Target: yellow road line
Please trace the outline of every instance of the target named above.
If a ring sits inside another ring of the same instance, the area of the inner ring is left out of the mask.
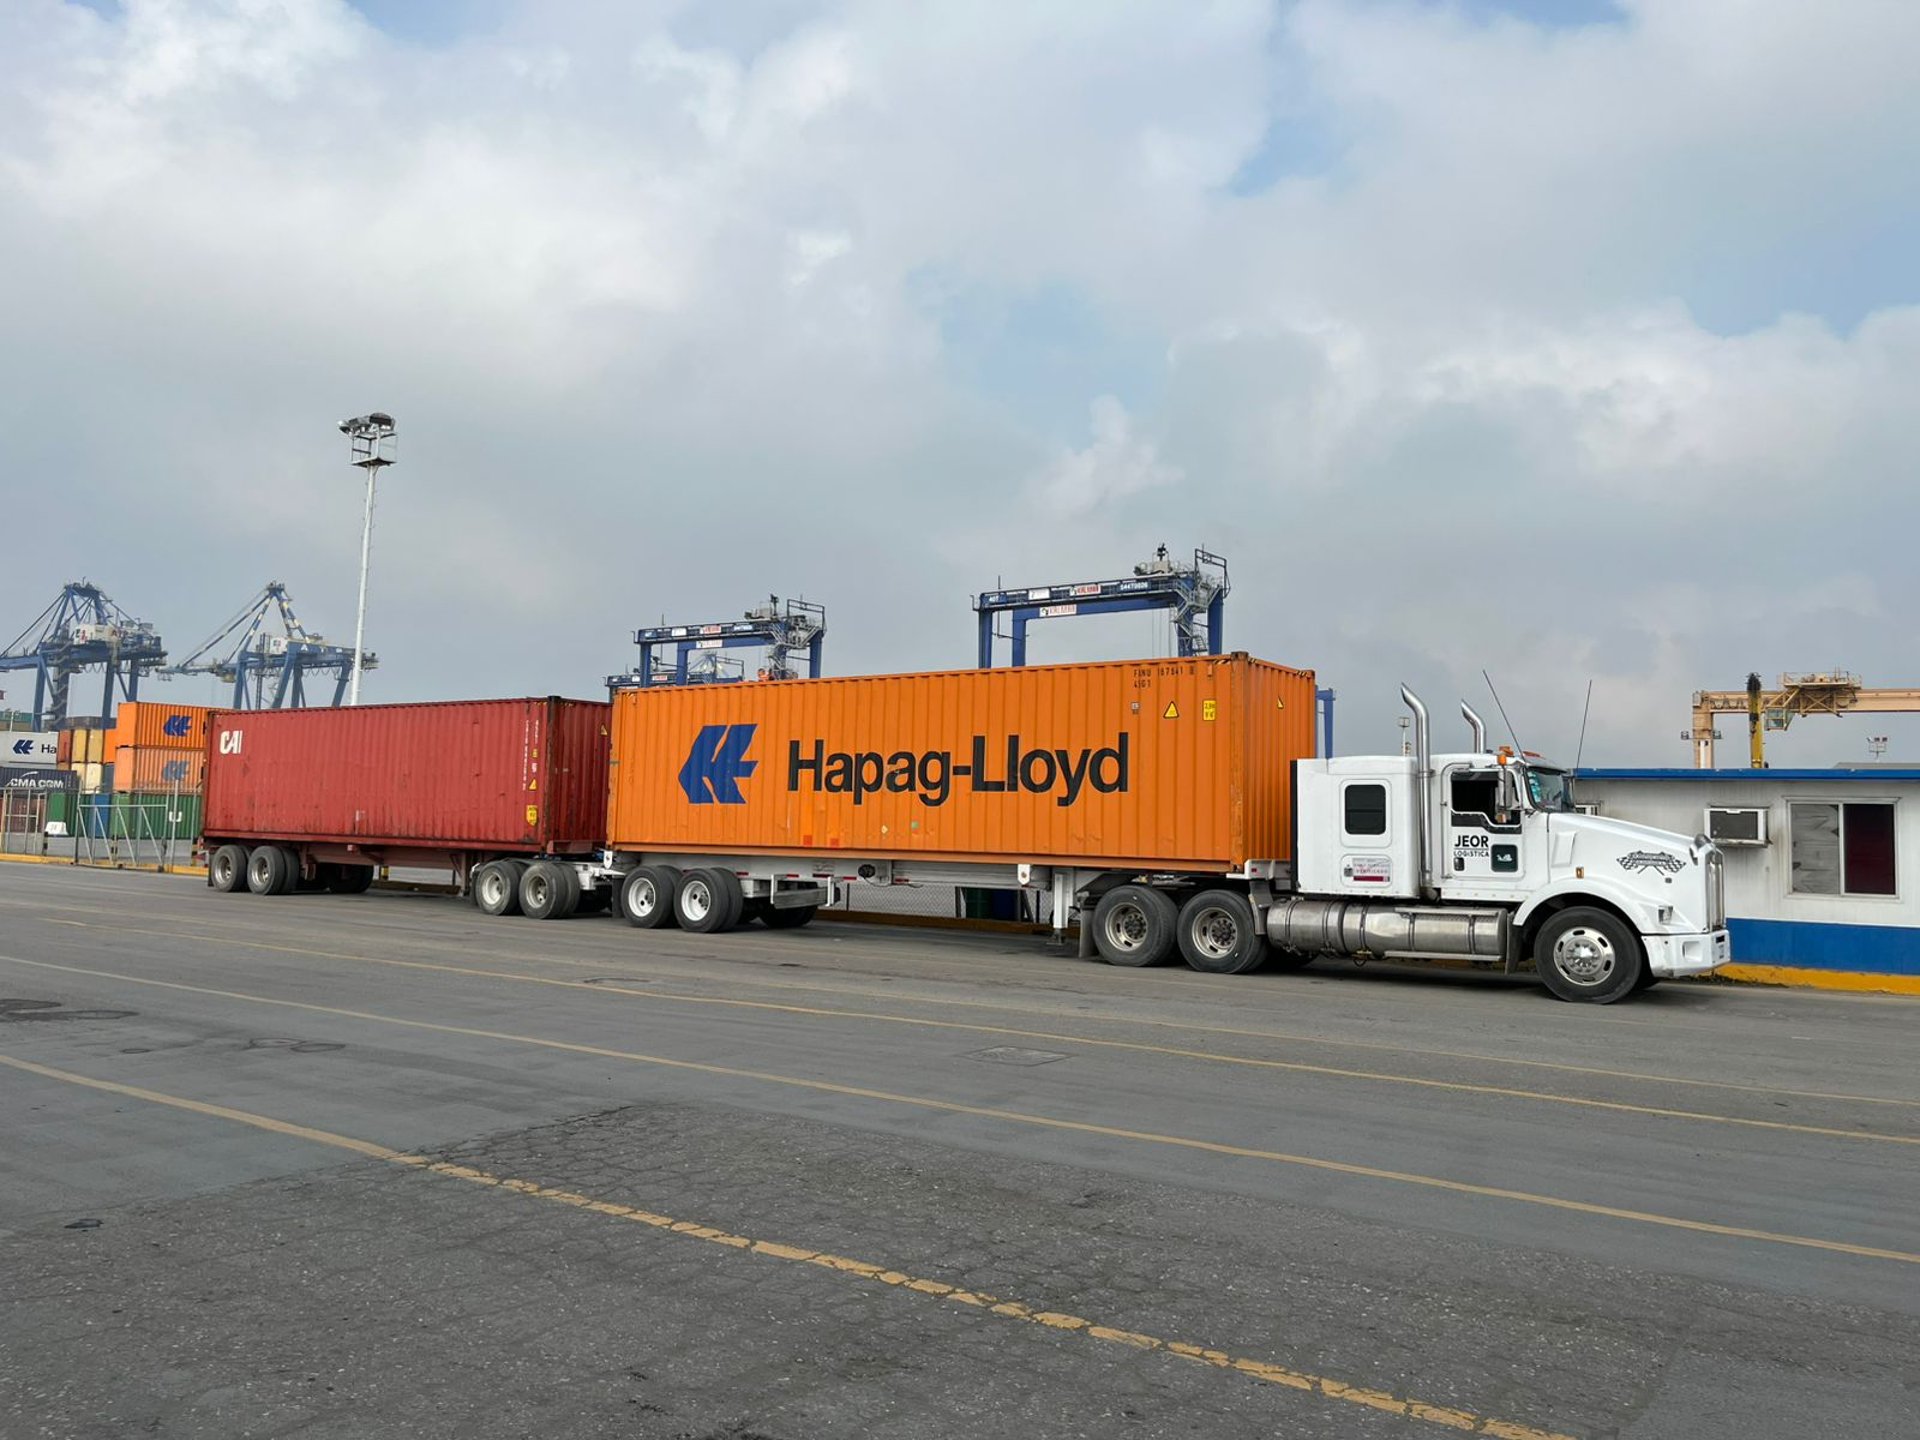
[[[295,1137],[429,1173],[525,1197],[544,1200],[772,1260],[815,1267],[849,1279],[867,1281],[965,1306],[982,1314],[1072,1333],[1134,1350],[1153,1351],[1245,1375],[1264,1382],[1463,1432],[1522,1440],[1575,1440],[1570,1436],[1403,1397],[1263,1361],[1096,1322],[1090,1319],[911,1275],[886,1266],[777,1241],[756,1238],[531,1181],[512,1178],[249,1112],[83,1075],[0,1054],[0,1065],[76,1085],[246,1125],[276,1134]]]
[[[776,1073],[479,1028],[417,1020],[346,1008],[0,955],[2,963],[437,1033],[488,1040],[711,1075],[1064,1132],[1098,1136],[1299,1167],[1728,1238],[1751,1240],[1866,1258],[1920,1265],[1920,1254],[1684,1218],[1341,1161],[965,1103]]]
[[[1733,1081],[1711,1081],[1683,1075],[1657,1075],[1634,1069],[1610,1069],[1603,1066],[1572,1066],[1556,1060],[1524,1060],[1515,1056],[1496,1056],[1469,1050],[1448,1050],[1415,1044],[1396,1044],[1385,1041],[1359,1041],[1267,1029],[1244,1029],[1230,1025],[1205,1025],[1197,1021],[1167,1020],[1137,1016],[1089,1016],[1089,1020],[1106,1025],[1124,1025],[1196,1035],[1218,1035],[1255,1041],[1277,1041],[1284,1044],[1311,1044],[1349,1050],[1383,1050],[1389,1054],[1413,1054],[1446,1060],[1469,1060],[1485,1066],[1505,1066],[1628,1081],[1748,1094],[1783,1094],[1797,1100],[1841,1100],[1858,1104],[1920,1108],[1920,1100],[1909,1100],[1885,1094],[1853,1094],[1843,1091],[1795,1091],[1772,1085],[1742,1085]],[[622,965],[639,970],[635,961],[625,956],[608,956],[603,960],[479,947],[488,958],[596,970]],[[1063,1020],[1076,1020],[1073,1014],[990,1000],[962,1000],[948,996],[898,996],[902,1002],[962,1010],[990,1010],[999,1014],[1054,1014]],[[870,1001],[880,997],[873,989],[750,977],[733,973],[727,981],[770,991],[795,991],[809,995],[855,995]],[[252,945],[256,948],[270,948],[253,941],[169,931],[115,927],[133,935],[154,935],[168,939],[218,939],[229,945]],[[99,909],[1,898],[0,903],[38,910],[66,910],[71,914],[101,914]],[[370,956],[280,946],[289,952],[356,961]],[[684,956],[675,952],[665,957],[695,964],[710,964],[710,956]],[[654,968],[638,972],[685,980],[687,975]],[[447,948],[447,941],[416,939],[412,942],[430,948]],[[752,968],[751,960],[722,960],[722,964]],[[1892,1003],[1891,996],[1858,996],[1864,1000],[1883,998]],[[1082,991],[1061,991],[1066,995],[1088,995]],[[1094,993],[1091,998],[1111,998],[1105,993]]]
[[[1243,1056],[1048,1031],[862,1011],[660,991],[428,961],[348,954],[209,934],[193,934],[84,922],[51,922],[120,933],[193,940],[330,960],[477,977],[655,1002],[753,1010],[821,1019],[843,1019],[1113,1049],[1202,1062],[1300,1073],[1555,1104],[1660,1118],[1730,1125],[1859,1141],[1920,1146],[1920,1137],[1735,1116],[1531,1091],[1515,1088]]]

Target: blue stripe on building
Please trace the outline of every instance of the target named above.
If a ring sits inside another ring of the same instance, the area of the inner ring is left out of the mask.
[[[1920,928],[1732,918],[1728,922],[1734,963],[1902,975],[1920,976]]]

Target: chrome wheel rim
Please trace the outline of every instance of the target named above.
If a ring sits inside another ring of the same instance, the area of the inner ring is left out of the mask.
[[[257,855],[250,860],[248,868],[248,881],[250,885],[264,889],[271,879],[270,862],[264,855]]]
[[[525,882],[524,902],[533,909],[544,908],[551,900],[552,887],[545,877],[536,875],[528,878]]]
[[[1106,938],[1111,948],[1119,951],[1132,953],[1143,948],[1147,940],[1149,921],[1144,909],[1136,903],[1126,903],[1113,908],[1107,917],[1104,928]]]
[[[1234,916],[1224,909],[1210,907],[1194,917],[1190,932],[1194,949],[1211,959],[1226,959],[1234,954],[1238,946],[1240,926]]]
[[[1603,984],[1614,974],[1618,958],[1614,946],[1608,937],[1597,930],[1586,927],[1575,927],[1558,936],[1553,946],[1552,959],[1557,972],[1571,984],[1591,989]]]
[[[681,906],[685,917],[697,923],[704,920],[711,913],[713,906],[711,893],[704,882],[693,881],[683,885]]]

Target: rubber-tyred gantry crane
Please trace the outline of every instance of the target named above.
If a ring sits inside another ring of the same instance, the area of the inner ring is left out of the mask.
[[[807,678],[819,678],[822,672],[822,651],[826,628],[826,612],[822,605],[770,595],[768,602],[745,611],[740,619],[694,625],[664,625],[637,630],[634,639],[639,648],[639,663],[633,672],[607,677],[609,689],[730,682],[746,679],[745,667],[719,652],[740,647],[763,648],[763,663],[755,670],[755,679],[770,680],[797,678],[796,659],[804,654]],[[671,669],[661,666],[655,651],[671,648],[675,656]]]
[[[1757,673],[1749,674],[1746,689],[1735,691],[1703,691],[1694,693],[1691,729],[1683,735],[1693,743],[1696,768],[1711,769],[1715,766],[1716,714],[1742,714],[1747,717],[1749,736],[1749,765],[1756,769],[1765,768],[1764,735],[1768,730],[1785,731],[1798,716],[1867,713],[1920,713],[1920,688],[1865,688],[1858,677],[1844,672],[1782,674],[1778,688],[1766,689]]]

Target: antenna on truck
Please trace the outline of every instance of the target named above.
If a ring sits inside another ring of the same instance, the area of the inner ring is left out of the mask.
[[[1508,726],[1510,737],[1513,741],[1515,750],[1524,753],[1524,748],[1518,740],[1517,735],[1488,672],[1483,668],[1483,678],[1487,684],[1503,720]]]
[[[1594,681],[1590,678],[1587,690],[1582,722],[1575,760],[1574,769],[1578,770],[1584,750],[1584,742],[1590,711],[1592,693]]]

